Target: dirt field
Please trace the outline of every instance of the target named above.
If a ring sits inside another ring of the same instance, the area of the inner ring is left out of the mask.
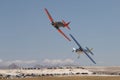
[[[44,77],[30,78],[25,78],[23,79],[24,78],[20,79],[8,79],[11,80],[120,80],[120,76],[67,76],[65,77]],[[7,79],[0,79],[1,80],[9,80]]]

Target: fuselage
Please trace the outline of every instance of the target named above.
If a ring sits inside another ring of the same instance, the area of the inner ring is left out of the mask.
[[[78,54],[82,54],[83,52],[84,54],[83,49],[74,49],[73,51],[77,53]],[[88,50],[84,49],[85,52],[90,52]]]
[[[51,24],[57,29],[59,29],[59,27],[65,27],[63,23],[59,21],[60,22],[52,22]]]

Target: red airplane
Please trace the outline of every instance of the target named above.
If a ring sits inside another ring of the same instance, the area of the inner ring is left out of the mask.
[[[72,41],[60,30],[60,27],[65,27],[69,29],[70,31],[70,27],[68,25],[71,23],[69,22],[67,23],[63,20],[58,22],[54,21],[47,9],[46,8],[44,9],[52,25],[53,26],[57,29],[59,33],[61,33],[68,41]]]

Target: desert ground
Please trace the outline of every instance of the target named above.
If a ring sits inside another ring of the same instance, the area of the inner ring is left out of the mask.
[[[120,76],[68,76],[62,77],[58,76],[60,77],[39,77],[31,78],[27,78],[13,79],[8,79],[11,80],[120,80]],[[7,79],[0,79],[1,80],[9,80]]]
[[[37,69],[33,68],[34,69],[30,68],[32,69],[3,69],[5,70],[1,69],[0,72],[0,80],[120,80],[120,67],[116,67],[114,66],[112,67],[58,67],[50,68],[46,68],[40,69],[42,68]]]

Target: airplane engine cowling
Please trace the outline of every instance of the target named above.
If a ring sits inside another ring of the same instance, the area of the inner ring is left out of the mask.
[[[72,52],[76,52],[76,47],[75,49],[74,47]]]

